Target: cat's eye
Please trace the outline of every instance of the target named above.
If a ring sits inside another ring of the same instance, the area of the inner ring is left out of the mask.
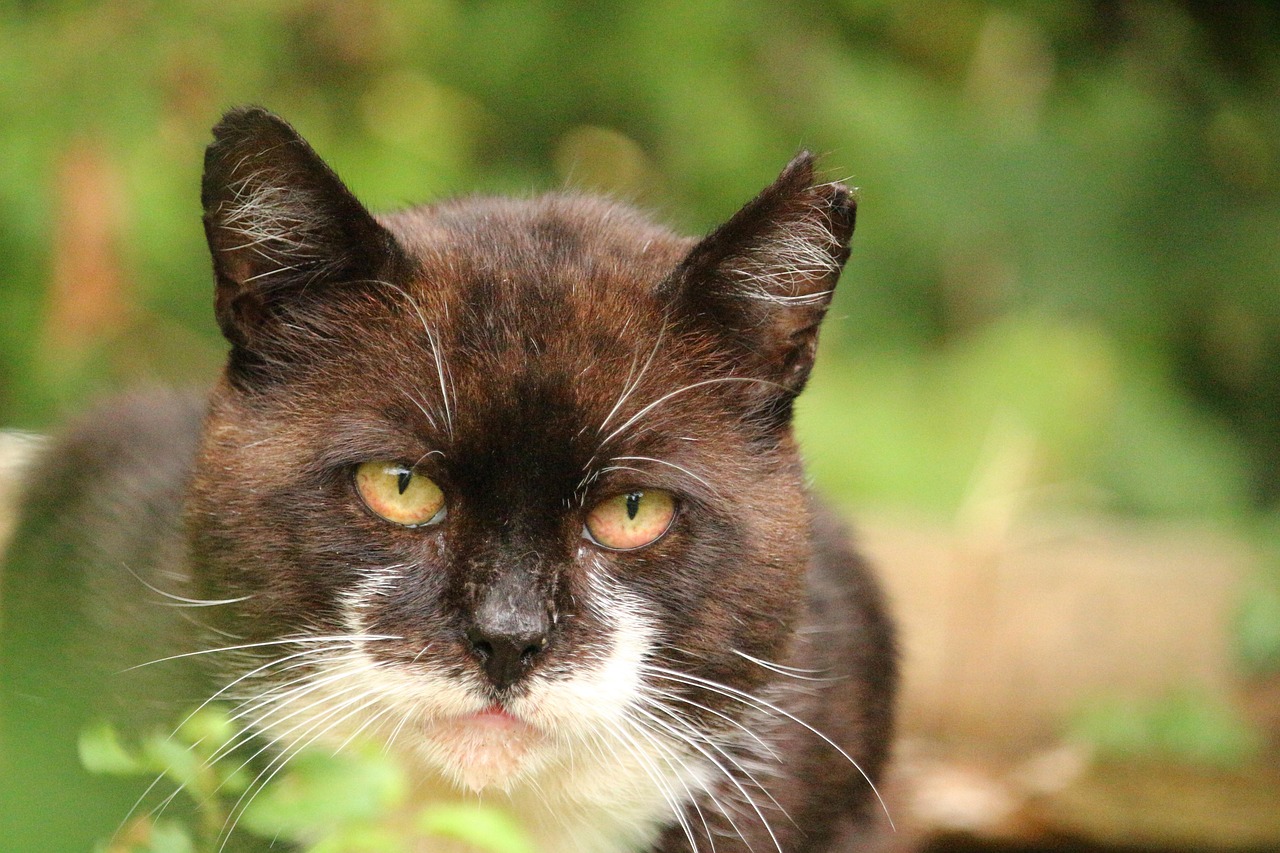
[[[603,547],[621,551],[637,549],[653,543],[668,531],[676,514],[676,501],[671,493],[661,490],[638,490],[613,496],[597,504],[587,516],[585,526],[590,539]]]
[[[436,523],[445,517],[445,500],[441,489],[429,478],[409,466],[394,462],[380,460],[365,462],[356,468],[354,478],[356,490],[369,510],[386,520],[407,527],[416,527]]]

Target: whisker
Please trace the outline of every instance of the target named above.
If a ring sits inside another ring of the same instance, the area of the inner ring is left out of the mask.
[[[885,802],[874,782],[858,762],[851,757],[845,750],[824,734],[798,717],[775,704],[761,698],[721,683],[694,675],[673,670],[643,662],[640,667],[658,677],[702,688],[745,704],[766,710],[783,717],[799,725],[832,747],[855,768],[871,788],[892,829],[896,831],[896,827]]]
[[[308,748],[317,740],[347,720],[379,701],[377,696],[332,720],[335,715],[369,695],[365,693],[355,698],[347,700],[319,717],[309,721],[312,725],[296,743],[286,747],[267,764],[233,806],[224,827],[224,838],[219,850],[224,850],[240,820],[259,793],[263,791],[281,770],[295,757]],[[279,741],[278,737],[271,745]]]
[[[712,786],[703,786],[702,792],[724,817],[733,831],[740,840],[746,841],[742,828],[738,826],[734,818],[735,809],[732,809],[718,798]],[[654,744],[672,736],[664,735],[659,731],[654,731],[641,720],[628,716],[626,719],[637,732]],[[715,834],[711,829],[704,813],[698,803],[697,797],[690,792],[687,785],[681,782],[703,825],[704,832],[713,851],[715,847]],[[682,768],[687,769],[687,765],[680,758],[676,757]],[[678,742],[684,743],[685,739],[677,735],[674,739]],[[723,775],[723,768],[718,768]]]
[[[830,670],[805,669],[786,666],[755,657],[736,649],[730,648],[729,651],[752,663],[756,664],[774,673],[788,677],[806,681],[829,682],[844,680],[843,676],[823,676],[819,674]]]
[[[707,713],[711,714],[734,726],[751,739],[775,761],[781,761],[780,757],[769,744],[753,731],[731,716],[673,692],[650,687],[650,692],[663,698],[687,704]]]
[[[372,282],[399,294],[407,301],[417,316],[427,337],[431,350],[441,394],[441,402],[444,408],[444,419],[447,433],[452,440],[454,433],[453,415],[450,399],[451,374],[443,358],[439,339],[429,323],[417,299],[406,290],[392,283],[380,279]]]
[[[170,737],[174,736],[187,723],[198,713],[236,685],[265,671],[293,659],[340,648],[337,644],[333,646],[316,649],[307,649],[274,659],[239,676],[222,687],[212,694],[183,719],[174,730]]]
[[[665,322],[656,337],[654,345],[639,372],[632,379],[632,373],[635,367],[634,359],[626,381],[620,394],[614,405],[606,416],[596,429],[597,434],[602,433],[630,396],[639,386],[659,350],[667,329]]]
[[[319,644],[268,661],[239,675],[210,695],[178,724],[169,735],[170,740],[202,710],[240,684],[273,669],[287,670],[303,666],[315,666],[325,663],[328,653],[349,647],[353,641],[399,639],[390,635],[338,635],[332,636],[292,637],[274,641],[234,645],[173,656],[130,667],[134,669],[168,660],[200,654],[240,651],[277,645]],[[278,708],[312,691],[308,689],[294,688],[281,695],[280,690],[296,684],[304,684],[322,687],[331,680],[322,678],[317,686],[314,676],[306,675],[256,694],[229,716],[232,721],[243,718],[261,708],[273,704]],[[208,767],[257,736],[255,730],[267,717],[260,717],[215,750],[202,764]],[[128,821],[165,776],[161,773],[157,775],[136,800],[124,817],[121,827]],[[151,810],[153,814],[161,813],[186,786],[181,783]],[[283,665],[300,658],[304,660],[288,665]],[[187,746],[189,752],[196,744]],[[346,678],[350,673],[341,673]]]
[[[302,698],[312,695],[334,683],[369,672],[373,666],[356,668],[354,672],[348,669],[340,669],[320,677],[301,677],[287,683],[303,685],[298,687],[292,687],[282,692],[270,691],[248,702],[232,715],[231,720],[242,720],[265,708],[270,708],[267,712],[258,716],[243,728],[239,741],[235,743],[229,742],[220,753],[224,755],[243,745],[256,736],[255,730],[267,730],[313,709],[331,697],[322,693],[317,700],[294,710],[282,717],[272,717],[273,713],[285,710],[293,703]],[[340,690],[336,695],[340,696],[361,685]],[[296,730],[291,728],[280,736],[286,736]],[[268,746],[278,741],[278,736]]]
[[[426,419],[433,430],[438,428],[435,418],[428,410],[424,404],[414,396],[406,391],[401,391],[402,395],[412,403],[421,413]]]
[[[746,757],[739,761],[729,750],[734,745],[730,743],[721,744],[700,730],[674,708],[661,703],[654,703],[652,707],[669,717],[672,725],[678,725],[721,755],[746,776],[748,780],[761,790],[774,806],[795,826],[795,822],[785,808],[774,797],[768,789],[751,771],[744,762],[750,760]],[[762,747],[768,758],[780,767],[783,761],[772,748],[747,728],[738,723],[739,728]],[[760,769],[775,773],[777,768],[765,766],[761,761],[757,760]]]
[[[404,728],[416,717],[420,717],[422,713],[422,709],[416,705],[409,705],[402,714],[400,720],[384,742],[382,751],[384,755],[391,755],[395,743]]]
[[[121,566],[140,583],[149,590],[170,600],[178,603],[167,606],[184,607],[207,607],[238,603],[252,599],[254,595],[248,595],[235,598],[219,600],[205,600],[188,598],[168,592],[153,585],[145,579],[126,563],[121,562]]]
[[[656,786],[664,801],[672,811],[683,832],[690,842],[693,853],[697,853],[698,847],[693,830],[676,793],[658,768],[634,739],[630,732],[645,738],[655,747],[662,761],[672,768],[672,760],[679,762],[683,770],[688,770],[684,763],[633,718],[628,715],[616,720],[608,720],[607,725],[609,730],[640,764],[646,775]],[[698,813],[710,840],[710,830],[693,793],[680,775],[676,773],[676,779],[684,790],[687,798]],[[607,741],[602,744],[607,747],[617,762],[622,763],[613,744]]]
[[[775,382],[753,377],[716,377],[688,384],[666,393],[642,407],[600,441],[600,446],[604,446],[633,425],[645,415],[662,404],[678,396],[701,387],[735,382],[760,384],[785,390],[785,386]]]
[[[353,642],[391,640],[399,640],[403,637],[391,635],[340,635],[338,636],[308,637],[304,636],[199,650],[167,656],[131,666],[119,671],[120,674],[165,662],[208,654],[212,654],[296,643],[329,642],[344,640]]]
[[[320,725],[342,711],[372,694],[363,684],[357,683],[332,694],[326,694],[277,720],[269,720],[264,715],[245,728],[245,733],[257,729],[270,732],[270,725],[278,725],[301,714],[305,714],[342,696],[355,693],[353,698],[341,699],[316,717],[308,717],[284,731],[279,733],[241,763],[236,769],[241,771],[262,754],[301,729],[306,732],[298,740],[307,737]],[[379,701],[380,696],[375,696],[359,708],[357,712]],[[255,734],[242,738],[240,745],[248,742]],[[267,768],[279,760],[280,756],[276,756],[268,763]],[[321,736],[332,729],[330,725],[320,732]],[[350,718],[348,714],[342,716],[337,722]],[[346,676],[363,674],[348,672]],[[292,743],[281,754],[288,751]],[[312,742],[308,740],[304,747]]]
[[[609,464],[618,461],[639,461],[668,466],[679,471],[702,485],[714,494],[719,494],[718,490],[704,478],[694,473],[684,466],[665,460],[642,456],[617,456],[609,459]]]
[[[770,823],[759,806],[739,779],[715,757],[708,748],[713,749],[740,771],[781,809],[777,802],[752,775],[734,759],[717,746],[707,741],[707,747],[698,742],[703,739],[697,732],[683,731],[659,719],[643,708],[634,709],[642,714],[661,731],[665,731],[671,736],[687,744],[715,766],[741,796],[757,817],[779,853],[785,853]],[[784,809],[783,814],[790,820]]]

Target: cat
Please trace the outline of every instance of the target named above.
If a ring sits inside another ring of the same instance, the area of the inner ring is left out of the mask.
[[[201,202],[214,271],[216,320],[230,347],[225,370],[209,396],[142,391],[99,407],[46,448],[28,474],[24,513],[2,586],[5,811],[0,836],[24,850],[84,849],[116,828],[139,792],[75,774],[74,732],[97,715],[138,725],[169,719],[212,697],[241,703],[248,726],[275,749],[274,767],[306,741],[341,746],[358,732],[380,740],[413,772],[415,802],[489,800],[503,804],[545,853],[859,850],[889,824],[877,787],[890,749],[896,676],[893,628],[876,582],[835,519],[809,491],[792,429],[792,408],[812,369],[819,328],[849,250],[857,204],[845,185],[816,181],[813,156],[803,152],[756,198],[703,239],[682,238],[625,204],[586,195],[455,199],[374,217],[287,122],[254,106],[225,114],[206,153]]]

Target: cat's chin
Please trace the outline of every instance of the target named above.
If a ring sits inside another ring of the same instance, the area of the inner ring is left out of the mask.
[[[547,739],[542,732],[530,724],[496,706],[474,713],[444,718],[431,723],[426,733],[432,752],[462,787],[477,793],[493,788],[506,790],[527,771],[534,751]]]

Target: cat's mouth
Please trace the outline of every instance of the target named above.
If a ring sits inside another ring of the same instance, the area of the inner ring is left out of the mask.
[[[495,703],[477,712],[444,718],[431,724],[427,734],[433,745],[461,785],[477,793],[491,787],[506,789],[521,773],[529,758],[530,752],[546,740],[545,735],[537,728]]]
[[[462,717],[474,722],[479,725],[504,726],[519,726],[528,724],[499,704],[495,703],[477,712]]]

